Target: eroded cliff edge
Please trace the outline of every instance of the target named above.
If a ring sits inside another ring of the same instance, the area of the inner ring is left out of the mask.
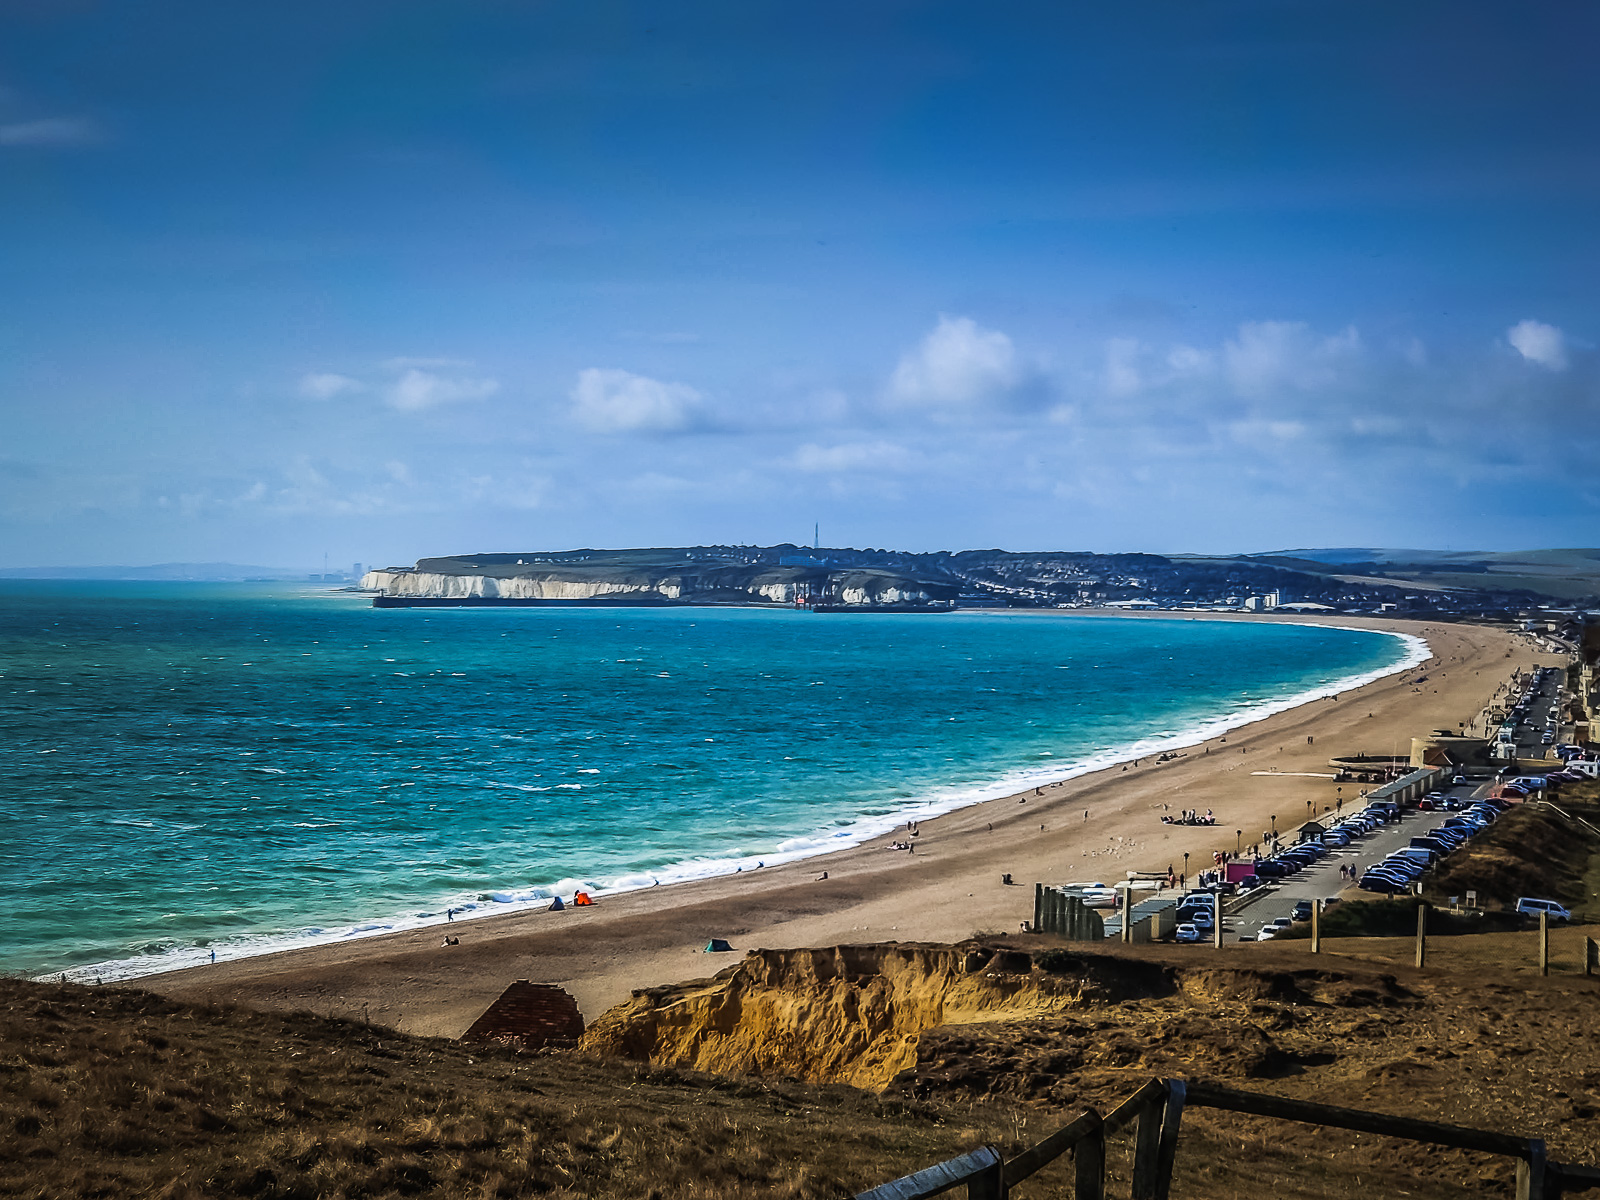
[[[1066,1010],[1105,990],[1103,982],[1088,976],[1044,976],[1033,972],[1029,956],[972,944],[952,947],[894,944],[787,950],[757,950],[711,979],[636,991],[631,1000],[603,1014],[585,1033],[582,1046],[591,1051],[723,1074],[773,1074],[877,1089],[916,1063],[921,1035],[934,1028],[1035,1018]]]
[[[1404,1012],[1421,1011],[1417,996],[1385,972],[1360,969],[1329,970],[1244,960],[1167,962],[1067,948],[1022,950],[977,940],[952,946],[891,943],[794,950],[757,950],[712,978],[640,991],[593,1022],[581,1042],[587,1052],[725,1075],[779,1076],[915,1095],[962,1093],[1066,1102],[1086,1090],[1115,1092],[1126,1081],[1157,1075],[1280,1078],[1317,1066],[1333,1075],[1348,1054],[1360,1073],[1387,1062],[1369,1039]]]

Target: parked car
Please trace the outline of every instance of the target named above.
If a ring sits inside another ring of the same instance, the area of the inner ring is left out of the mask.
[[[1275,937],[1279,931],[1278,927],[1271,925],[1265,925],[1258,932],[1255,938],[1256,942],[1270,940]]]
[[[1174,935],[1175,941],[1179,943],[1197,943],[1203,940],[1203,936],[1194,924],[1185,923],[1177,926]]]
[[[1571,911],[1557,901],[1528,897],[1522,897],[1517,900],[1515,911],[1520,914],[1536,917],[1542,912],[1552,921],[1568,922],[1572,919]]]
[[[1388,894],[1402,894],[1410,890],[1409,884],[1379,872],[1370,870],[1362,876],[1357,885],[1359,890]]]
[[[1292,911],[1292,919],[1296,921],[1309,921],[1313,914],[1313,901],[1303,899],[1296,902]]]
[[[1404,857],[1413,859],[1425,866],[1431,866],[1441,856],[1437,851],[1427,847],[1407,846],[1396,851],[1392,857]]]

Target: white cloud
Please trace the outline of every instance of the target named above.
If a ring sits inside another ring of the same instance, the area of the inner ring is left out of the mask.
[[[1526,359],[1552,371],[1563,371],[1569,365],[1565,336],[1559,328],[1531,319],[1520,321],[1507,332],[1507,337],[1512,346]]]
[[[365,385],[355,378],[335,373],[313,373],[303,376],[299,382],[298,389],[302,396],[313,399],[326,400],[345,394],[359,392],[365,390]]]
[[[915,456],[903,446],[885,441],[844,443],[826,447],[809,443],[797,448],[792,460],[794,467],[805,472],[826,473],[901,471],[914,464]]]
[[[1229,431],[1236,442],[1261,448],[1276,448],[1286,443],[1298,440],[1306,434],[1306,426],[1298,421],[1257,419],[1232,422],[1229,426]]]
[[[890,382],[891,397],[903,403],[938,408],[959,408],[1006,393],[1022,383],[1025,375],[1011,339],[1000,331],[984,329],[968,318],[943,316],[917,349],[902,358]]]
[[[99,140],[99,130],[93,121],[82,118],[56,117],[0,124],[0,146],[29,147],[54,147],[83,145]]]
[[[668,433],[682,431],[693,424],[702,401],[701,393],[689,385],[661,381],[616,369],[589,368],[581,371],[571,394],[574,419],[587,430],[599,433]]]
[[[387,390],[386,399],[391,406],[402,411],[419,411],[445,404],[483,399],[495,394],[499,389],[499,383],[496,379],[447,376],[414,368],[405,371]]]
[[[1140,343],[1134,338],[1114,338],[1107,342],[1105,376],[1107,390],[1114,395],[1131,395],[1140,389],[1143,381],[1139,368],[1141,349]]]
[[[1173,347],[1167,355],[1167,366],[1174,375],[1197,375],[1209,372],[1213,368],[1215,356],[1210,352],[1186,345],[1180,344]]]
[[[1179,343],[1163,353],[1135,338],[1117,337],[1106,341],[1104,364],[1100,377],[1105,393],[1111,397],[1126,398],[1168,387],[1172,384],[1213,373],[1215,353]]]
[[[1335,336],[1318,335],[1302,322],[1250,322],[1240,326],[1237,338],[1224,344],[1224,356],[1230,381],[1240,394],[1257,395],[1285,388],[1308,390],[1327,386],[1337,381],[1343,371],[1359,357],[1362,348],[1358,332],[1352,327]]]

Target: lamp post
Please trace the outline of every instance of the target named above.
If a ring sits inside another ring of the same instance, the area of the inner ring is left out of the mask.
[[[1184,858],[1184,869],[1185,883],[1186,881],[1188,864],[1190,856],[1190,852],[1184,852],[1183,858]]]
[[[1276,816],[1274,814],[1270,816],[1272,837],[1276,841]]]
[[[1312,811],[1313,803],[1309,798],[1306,802],[1307,812],[1307,820],[1310,821],[1313,815]]]
[[[1236,857],[1242,853],[1242,829],[1236,829]]]

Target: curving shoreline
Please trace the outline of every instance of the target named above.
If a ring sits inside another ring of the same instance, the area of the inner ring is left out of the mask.
[[[174,947],[160,953],[101,960],[47,973],[43,978],[60,977],[82,983],[126,983],[217,961],[235,961],[449,925],[454,928],[545,908],[553,895],[584,889],[597,896],[615,896],[646,889],[724,877],[762,867],[770,868],[838,854],[900,829],[909,821],[925,821],[1041,787],[1051,787],[1163,753],[1179,753],[1276,715],[1406,670],[1425,660],[1431,652],[1425,641],[1413,634],[1290,617],[1271,622],[1282,625],[1324,626],[1398,641],[1403,651],[1392,664],[1324,681],[1299,692],[1176,719],[1172,730],[1129,733],[1132,740],[1078,757],[1010,767],[989,780],[934,787],[884,810],[786,837],[769,849],[740,856],[694,858],[648,870],[632,870],[610,877],[563,878],[547,884],[493,889],[469,898],[446,896],[427,898],[401,912],[368,914],[346,922],[328,922],[326,927],[234,936],[208,943]],[[968,612],[964,619],[1081,619],[1084,615],[1123,618],[1119,609],[1095,613],[1012,610]],[[1143,620],[1184,620],[1183,615],[1139,614]]]
[[[886,834],[847,849],[766,869],[614,894],[593,909],[568,914],[502,913],[455,926],[463,944],[444,950],[436,926],[281,952],[144,978],[139,985],[170,995],[329,1012],[368,1010],[372,1019],[416,1032],[454,1035],[513,978],[529,978],[568,986],[591,1019],[638,987],[709,974],[727,961],[697,953],[709,936],[730,937],[738,948],[882,940],[952,940],[980,928],[1006,929],[1031,913],[1031,889],[998,887],[1002,871],[1028,882],[1114,877],[1129,869],[1159,869],[1189,853],[1207,855],[1224,831],[1161,826],[1151,812],[1161,806],[1214,808],[1228,829],[1260,831],[1282,809],[1285,827],[1331,787],[1325,780],[1288,774],[1352,746],[1338,739],[1376,734],[1402,739],[1471,717],[1513,667],[1542,661],[1505,632],[1474,627],[1385,620],[1360,627],[1425,637],[1432,651],[1429,689],[1417,694],[1403,681],[1409,667],[1323,700],[1310,700],[1219,735],[1203,749],[1160,765],[1115,765],[922,820],[915,855],[885,852]],[[1239,770],[1267,766],[1281,775],[1263,778]],[[1296,624],[1349,623],[1296,616]]]

